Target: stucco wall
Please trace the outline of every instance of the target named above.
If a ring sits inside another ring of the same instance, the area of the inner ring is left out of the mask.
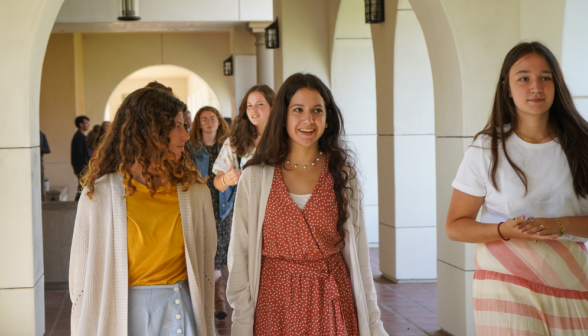
[[[231,92],[230,77],[223,76],[222,63],[230,54],[228,33],[180,33],[178,34],[94,34],[84,35],[84,65],[86,112],[89,117],[97,120],[103,117],[104,109],[112,91],[122,80],[135,71],[148,66],[160,64],[170,64],[183,67],[194,72],[207,82],[219,100],[223,114],[231,110]]]

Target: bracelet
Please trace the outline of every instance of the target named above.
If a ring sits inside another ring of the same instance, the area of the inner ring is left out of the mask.
[[[224,173],[221,177],[221,183],[224,187],[228,187],[227,183],[224,181]]]
[[[562,223],[558,218],[554,217],[552,217],[556,222],[559,226],[560,228],[560,232],[559,236],[562,237],[565,232],[565,228]]]
[[[501,234],[500,229],[500,225],[504,223],[505,222],[500,222],[497,227],[497,229],[498,233],[502,240],[507,241],[508,241],[512,238],[506,238]]]

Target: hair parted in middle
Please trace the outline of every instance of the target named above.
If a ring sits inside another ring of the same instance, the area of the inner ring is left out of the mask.
[[[187,145],[179,160],[169,149],[169,133],[176,125],[175,118],[178,112],[185,113],[188,109],[183,102],[163,90],[150,88],[141,88],[128,95],[119,108],[109,130],[105,135],[102,144],[98,147],[96,156],[91,159],[82,179],[82,185],[88,187],[89,191],[87,195],[91,198],[96,180],[106,174],[120,172],[123,176],[123,184],[126,190],[126,195],[131,195],[136,192],[131,171],[131,167],[137,162],[141,164],[143,168],[142,174],[152,196],[157,192],[153,182],[156,177],[161,179],[164,189],[169,190],[180,183],[186,191],[191,183],[204,183],[190,158],[190,152]]]
[[[496,88],[491,114],[485,128],[475,136],[474,141],[483,134],[491,138],[491,148],[492,161],[489,175],[492,185],[499,191],[499,187],[496,179],[498,164],[498,150],[502,150],[509,164],[515,171],[527,190],[528,185],[525,173],[512,161],[506,147],[506,140],[513,135],[519,124],[519,120],[513,98],[509,94],[510,89],[509,76],[511,68],[522,58],[531,54],[536,54],[542,57],[550,68],[554,83],[555,89],[554,101],[549,111],[549,124],[557,136],[555,141],[559,142],[566,156],[573,179],[573,186],[577,197],[588,198],[588,123],[581,115],[576,108],[571,95],[564,80],[564,76],[556,57],[546,46],[539,42],[521,42],[512,48],[505,56]],[[509,128],[505,129],[507,124],[511,124]]]
[[[211,106],[204,106],[198,110],[195,116],[193,121],[192,126],[190,133],[190,141],[194,152],[198,152],[204,145],[202,137],[202,131],[200,119],[201,114],[206,111],[213,112],[216,116],[218,120],[219,124],[216,136],[216,142],[217,146],[221,146],[225,141],[229,135],[230,130],[228,124],[219,111],[215,108]]]
[[[279,90],[265,130],[252,159],[247,162],[244,168],[254,165],[261,165],[280,166],[285,169],[284,165],[291,150],[289,136],[287,132],[287,120],[290,102],[295,93],[299,90],[304,88],[318,92],[325,102],[326,116],[326,122],[328,126],[319,140],[318,146],[321,151],[325,153],[328,158],[328,169],[334,181],[334,190],[338,208],[337,229],[342,239],[338,243],[344,244],[347,232],[343,227],[349,216],[348,207],[351,197],[355,197],[349,182],[357,177],[354,154],[348,147],[344,138],[345,134],[343,118],[340,110],[336,104],[330,91],[324,83],[317,77],[311,74],[296,73],[290,76],[282,85]]]
[[[239,114],[234,120],[231,127],[230,142],[231,146],[235,153],[239,157],[243,157],[250,153],[255,146],[254,141],[258,135],[256,126],[251,123],[247,114],[247,101],[250,94],[254,92],[261,92],[271,107],[273,107],[275,98],[275,93],[268,85],[256,85],[249,89],[245,95],[239,107]]]

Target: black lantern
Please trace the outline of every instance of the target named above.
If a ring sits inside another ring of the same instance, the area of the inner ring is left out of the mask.
[[[278,18],[276,18],[276,20],[270,25],[266,28],[265,29],[265,44],[267,49],[272,49],[279,48],[279,29]]]
[[[125,21],[136,21],[141,19],[138,15],[138,0],[121,0],[121,10],[122,14],[118,19],[118,20]]]
[[[379,23],[385,21],[384,10],[384,0],[365,0],[365,23]]]
[[[227,76],[232,76],[233,74],[233,61],[232,56],[231,56],[223,62],[224,71],[224,75]]]

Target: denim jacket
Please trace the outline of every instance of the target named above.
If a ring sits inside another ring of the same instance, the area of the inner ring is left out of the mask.
[[[219,211],[221,220],[224,220],[229,214],[233,207],[236,196],[236,190],[234,193],[233,191],[237,186],[230,186],[223,192],[219,191]],[[198,152],[194,152],[193,148],[190,142],[191,157],[192,161],[196,164],[197,169],[200,173],[203,178],[209,175],[208,166],[209,168],[209,154],[205,148],[201,148]],[[221,146],[217,145],[220,153]]]

